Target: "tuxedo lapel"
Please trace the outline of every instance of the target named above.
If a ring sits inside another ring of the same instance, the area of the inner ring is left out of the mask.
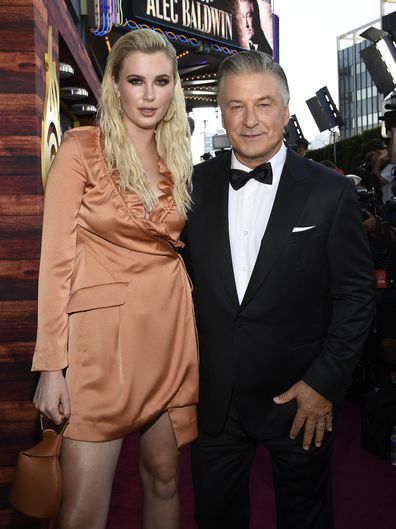
[[[207,235],[211,244],[211,251],[216,261],[219,268],[219,272],[227,292],[233,304],[239,308],[239,303],[234,278],[229,237],[228,218],[228,205],[229,183],[228,174],[230,167],[231,153],[227,153],[219,156],[218,161],[212,168],[212,175],[210,179],[210,187],[207,191]]]
[[[244,297],[241,304],[241,310],[251,300],[255,293],[262,283],[270,270],[276,258],[283,247],[292,230],[296,225],[310,191],[310,187],[312,183],[306,168],[306,162],[298,155],[288,150],[287,156],[277,192],[266,230],[261,242],[259,253]]]

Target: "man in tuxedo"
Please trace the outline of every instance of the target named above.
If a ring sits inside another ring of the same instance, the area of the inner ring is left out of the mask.
[[[289,90],[284,71],[267,55],[258,51],[245,51],[223,60],[218,73],[218,95],[223,121],[233,151],[197,165],[194,176],[193,207],[185,232],[189,262],[194,283],[197,326],[200,345],[200,380],[199,437],[192,449],[193,480],[196,496],[196,519],[200,529],[247,529],[249,525],[249,477],[257,444],[262,443],[268,450],[272,460],[279,529],[330,529],[332,525],[330,466],[333,421],[354,369],[372,317],[374,293],[372,264],[351,180],[286,148],[283,142],[283,131],[289,120]]]

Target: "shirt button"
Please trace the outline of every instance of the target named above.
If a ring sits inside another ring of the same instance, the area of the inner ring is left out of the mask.
[[[244,236],[247,236],[249,232],[247,231],[249,230],[244,230],[243,233]]]
[[[247,271],[247,267],[246,266],[242,266],[241,269],[241,271],[246,272]]]

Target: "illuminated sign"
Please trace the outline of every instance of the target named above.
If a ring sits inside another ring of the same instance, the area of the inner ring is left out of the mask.
[[[209,0],[203,1],[181,0],[180,4],[177,0],[148,0],[145,2],[139,2],[139,7],[134,8],[134,12],[136,9],[136,16],[146,17],[174,25],[184,29],[188,29],[223,40],[232,41],[233,30],[232,25],[232,14],[223,9],[218,8],[210,5]]]
[[[122,5],[123,13],[125,18],[135,17],[168,27],[230,45],[246,49],[258,49],[272,54],[273,44],[273,32],[271,0],[141,0],[137,1],[123,0]]]

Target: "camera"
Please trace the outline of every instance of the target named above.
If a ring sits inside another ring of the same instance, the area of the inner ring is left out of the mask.
[[[384,101],[384,116],[379,116],[379,120],[384,121],[386,132],[390,132],[392,128],[396,128],[396,93],[394,92],[388,100]]]
[[[384,209],[384,215],[385,215],[387,219],[393,227],[396,227],[396,196],[392,196],[385,204]]]
[[[360,201],[375,203],[375,194],[373,189],[360,188],[356,188],[357,193]]]
[[[374,189],[361,188],[357,187],[356,190],[359,202],[361,203],[361,208],[360,206],[362,220],[364,221],[368,219],[372,215],[377,216],[376,198]]]
[[[392,196],[386,203],[390,211],[396,212],[396,196]]]

